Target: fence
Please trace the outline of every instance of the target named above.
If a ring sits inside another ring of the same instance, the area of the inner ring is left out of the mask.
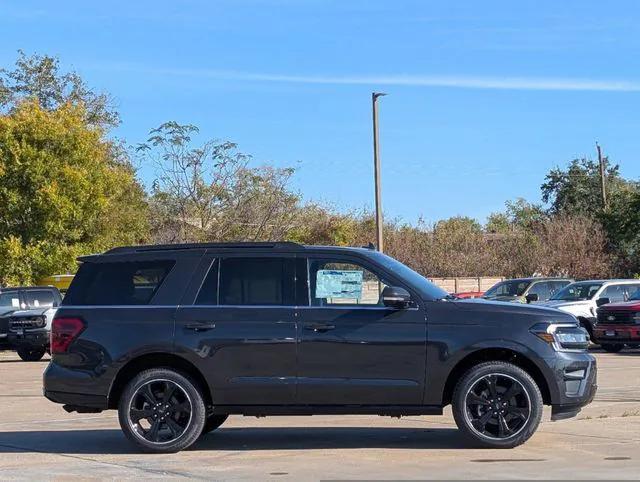
[[[495,284],[505,279],[504,277],[458,277],[454,278],[430,278],[431,281],[446,291],[452,293],[475,291],[485,291]]]

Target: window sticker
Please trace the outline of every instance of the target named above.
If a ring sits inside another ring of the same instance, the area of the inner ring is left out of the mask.
[[[13,298],[11,299],[12,307],[19,308],[20,306],[19,298]]]
[[[315,297],[319,299],[328,298],[348,298],[360,300],[362,297],[363,271],[353,270],[317,270]]]

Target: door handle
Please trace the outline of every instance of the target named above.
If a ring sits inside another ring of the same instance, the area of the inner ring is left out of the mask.
[[[315,332],[323,332],[335,329],[335,325],[329,324],[320,323],[316,324],[313,324],[305,326],[305,329],[314,331]]]
[[[214,322],[193,322],[184,325],[184,328],[190,330],[196,331],[196,332],[212,330],[217,326]]]

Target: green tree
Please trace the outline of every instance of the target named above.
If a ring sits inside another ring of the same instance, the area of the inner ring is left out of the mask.
[[[603,208],[601,190],[600,172],[598,163],[589,159],[573,159],[566,169],[554,168],[546,175],[545,180],[541,187],[543,202],[550,204],[549,213],[554,214],[562,213],[569,214],[578,214],[590,217],[597,217]],[[605,158],[606,185],[609,196],[615,196],[619,191],[628,187],[630,183],[620,176],[618,165],[613,165]]]
[[[107,139],[103,128],[88,123],[85,106],[67,104],[51,109],[43,109],[35,99],[22,101],[0,118],[0,249],[4,254],[0,267],[0,283],[28,283],[44,275],[73,270],[76,256],[106,249],[115,245],[136,243],[144,240],[147,234],[147,214],[144,190],[136,180],[135,173],[120,147]]]
[[[151,201],[154,240],[161,242],[256,240],[278,240],[287,238],[300,214],[300,196],[288,187],[295,169],[269,166],[250,167],[251,157],[239,151],[236,144],[231,142],[210,140],[201,145],[193,146],[192,136],[199,132],[195,126],[168,122],[151,131],[147,142],[137,147],[144,161],[156,164],[158,176],[152,188]]]
[[[27,56],[21,49],[13,70],[0,69],[0,111],[7,113],[14,109],[25,99],[36,99],[43,110],[53,111],[68,103],[83,106],[85,118],[88,124],[105,128],[112,127],[119,124],[119,116],[113,105],[112,99],[104,93],[97,93],[88,87],[77,72],[62,72],[58,58],[45,55],[35,55]]]

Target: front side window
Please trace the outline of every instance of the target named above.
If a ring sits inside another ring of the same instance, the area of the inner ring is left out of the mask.
[[[240,305],[291,306],[295,305],[295,258],[287,258],[263,257],[265,258],[226,258],[220,260],[219,289],[219,305]],[[206,279],[203,288],[207,285]]]
[[[537,294],[540,301],[548,300],[551,295],[550,290],[550,282],[538,282],[533,285],[527,294]]]
[[[321,259],[309,259],[310,294],[311,304],[315,306],[349,305],[382,306],[381,291],[387,284],[374,273],[358,264],[339,260]]]
[[[600,298],[608,298],[611,303],[621,302],[625,301],[625,292],[626,286],[622,285],[610,285],[604,289],[600,295]]]
[[[99,305],[103,306],[126,305],[145,305],[149,303],[176,262],[172,260],[160,260],[158,261],[123,262],[87,263],[82,265],[64,300],[64,305]]]
[[[30,308],[49,308],[57,306],[57,301],[54,294],[51,290],[29,290],[24,293],[25,301],[29,309]]]

